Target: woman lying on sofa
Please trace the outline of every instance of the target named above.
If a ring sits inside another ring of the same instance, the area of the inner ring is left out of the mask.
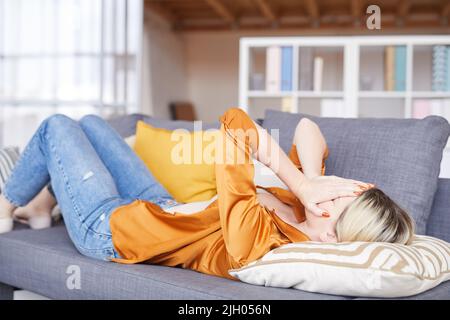
[[[118,134],[101,117],[85,116],[79,123],[62,115],[52,116],[43,122],[22,154],[0,197],[0,225],[10,225],[12,212],[18,207],[26,206],[50,180],[58,203],[61,208],[69,235],[77,249],[83,254],[93,258],[129,264],[142,262],[187,268],[205,273],[231,278],[227,270],[240,267],[259,258],[269,251],[286,243],[312,240],[325,242],[348,241],[378,241],[408,244],[413,236],[413,223],[410,217],[380,190],[368,183],[324,175],[324,161],[328,152],[325,140],[318,127],[310,120],[301,120],[297,128],[289,158],[266,131],[260,128],[241,109],[230,109],[221,118],[220,136],[224,147],[223,157],[216,162],[216,175],[218,199],[199,212],[192,214],[171,214],[164,211],[177,204]],[[254,184],[254,170],[252,156],[271,168],[290,189],[264,188],[266,192],[258,192]]]

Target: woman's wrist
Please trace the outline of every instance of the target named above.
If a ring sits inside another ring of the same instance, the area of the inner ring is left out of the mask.
[[[308,183],[310,179],[299,171],[299,175],[295,180],[295,184],[291,189],[291,190],[296,196],[300,200],[302,200],[304,193],[304,191],[307,187]]]
[[[321,176],[321,174],[316,172],[306,172],[308,171],[304,172],[306,171],[303,172],[304,176],[308,179],[312,179],[315,178],[319,176]]]

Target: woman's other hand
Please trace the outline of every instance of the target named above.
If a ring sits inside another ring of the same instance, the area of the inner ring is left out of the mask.
[[[350,179],[347,179],[335,176],[317,176],[312,178],[305,178],[293,192],[299,199],[305,207],[308,210],[315,215],[327,217],[330,214],[326,212],[316,204],[323,202],[332,200],[337,198],[350,196],[355,197],[360,195],[364,191],[375,186],[372,184]]]

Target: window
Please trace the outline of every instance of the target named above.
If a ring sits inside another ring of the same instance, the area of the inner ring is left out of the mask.
[[[53,113],[64,113],[77,118],[87,113],[110,114],[137,110],[139,91],[139,73],[142,19],[142,0],[0,0],[0,116],[1,128],[0,133],[2,144],[16,144],[23,145],[32,133],[42,119]],[[14,123],[14,138],[8,129]]]

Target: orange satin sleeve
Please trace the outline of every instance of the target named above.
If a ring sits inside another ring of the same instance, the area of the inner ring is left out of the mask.
[[[253,122],[246,113],[239,109],[230,109],[220,118],[221,124],[221,136],[224,148],[223,157],[216,162],[216,175],[219,212],[226,249],[235,264],[242,266],[257,259],[278,245],[271,241],[272,235],[275,228],[271,215],[265,208],[260,205],[257,199],[256,187],[254,183],[254,167],[252,162],[251,151],[255,152],[258,145],[258,136],[251,135],[258,132]],[[243,136],[237,133],[240,128],[249,134]],[[239,159],[245,159],[244,163],[238,162]]]
[[[289,158],[298,169],[302,171],[302,166],[298,156],[298,152],[295,144],[292,144],[289,154],[288,153]],[[329,153],[329,150],[327,146],[324,154],[322,162],[322,168],[321,175],[324,175],[325,173],[326,165],[325,167],[325,162],[328,157]]]

